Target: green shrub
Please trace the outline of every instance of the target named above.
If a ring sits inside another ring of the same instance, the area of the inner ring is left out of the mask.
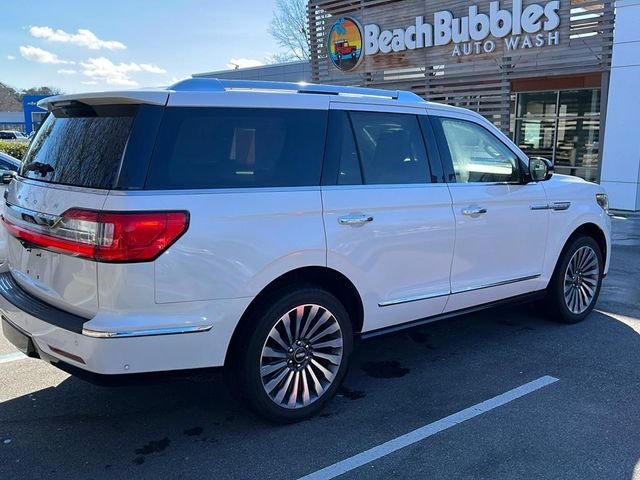
[[[28,147],[28,144],[15,141],[4,141],[0,140],[0,151],[12,156],[18,159],[22,159]]]

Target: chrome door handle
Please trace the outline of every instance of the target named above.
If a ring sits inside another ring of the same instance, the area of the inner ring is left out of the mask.
[[[471,216],[476,216],[478,215],[487,213],[487,209],[486,208],[478,207],[469,207],[462,210],[462,214],[464,215]]]
[[[353,214],[340,217],[338,219],[339,224],[344,225],[361,225],[373,221],[373,217],[368,215],[362,214]]]

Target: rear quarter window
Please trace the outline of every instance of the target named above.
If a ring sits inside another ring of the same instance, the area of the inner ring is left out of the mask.
[[[165,111],[159,131],[146,182],[145,189],[191,189],[267,187],[314,186],[320,183],[327,115],[327,111],[298,109],[198,108],[169,107]]]

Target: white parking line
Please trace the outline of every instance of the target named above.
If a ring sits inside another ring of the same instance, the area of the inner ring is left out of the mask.
[[[2,355],[0,355],[0,364],[6,363],[18,360],[25,358],[29,358],[27,356],[20,352],[13,352],[8,354]]]
[[[389,441],[305,476],[298,480],[329,480],[376,460],[405,447],[413,444],[477,416],[501,406],[553,383],[559,379],[549,376],[545,376],[451,415],[437,421],[424,426]]]

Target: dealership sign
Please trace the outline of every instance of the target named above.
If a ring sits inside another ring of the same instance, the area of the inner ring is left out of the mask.
[[[545,4],[531,4],[524,7],[521,0],[514,0],[510,10],[501,9],[499,0],[490,2],[488,12],[481,12],[477,5],[468,6],[468,15],[457,17],[447,10],[436,11],[433,16],[433,23],[426,22],[424,16],[417,16],[414,23],[404,28],[382,29],[378,24],[366,24],[363,29],[355,19],[348,17],[342,17],[331,27],[328,37],[328,51],[331,62],[339,69],[344,71],[355,69],[366,55],[387,54],[404,51],[443,46],[453,43],[452,56],[463,56],[490,53],[496,49],[497,41],[503,40],[506,51],[541,47],[559,44],[559,18],[560,0],[550,1]]]

